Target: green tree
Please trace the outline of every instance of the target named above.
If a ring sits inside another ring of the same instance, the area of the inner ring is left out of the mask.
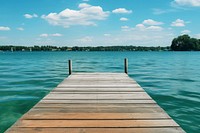
[[[200,43],[198,39],[194,38],[190,38],[190,36],[188,35],[183,35],[181,36],[180,36],[176,38],[174,38],[171,45],[171,49],[174,51],[195,51],[200,50]]]

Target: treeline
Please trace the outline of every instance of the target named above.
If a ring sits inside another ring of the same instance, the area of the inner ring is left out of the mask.
[[[10,45],[8,46],[0,46],[0,51],[65,51],[69,48],[68,47],[64,47],[50,46],[16,46]]]
[[[183,35],[181,36],[180,36],[176,38],[173,39],[171,46],[171,50],[176,51],[200,51],[200,39],[192,38],[188,35]]]
[[[26,46],[0,46],[0,51],[169,51],[170,49],[170,47],[151,47],[135,46],[105,46],[89,47],[80,47],[76,46],[72,47],[68,47],[64,46],[65,47],[49,46],[34,46],[30,47]]]
[[[151,47],[135,46],[100,46],[96,47],[72,47],[72,51],[167,51],[171,48],[169,47]]]

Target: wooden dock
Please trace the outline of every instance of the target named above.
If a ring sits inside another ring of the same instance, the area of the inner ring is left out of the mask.
[[[144,133],[180,133],[184,132],[180,126],[172,119],[156,103],[138,84],[125,73],[74,73],[67,78],[62,82],[29,111],[10,128],[7,131],[7,133],[76,133]]]

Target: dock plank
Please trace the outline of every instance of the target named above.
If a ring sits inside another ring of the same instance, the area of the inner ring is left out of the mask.
[[[38,119],[51,120],[49,119],[58,120],[82,120],[80,119],[89,120],[111,120],[109,119],[116,120],[138,120],[157,119],[171,119],[167,114],[161,113],[60,113],[60,115],[58,115],[55,113],[49,113],[45,112],[41,113],[42,112],[35,112],[33,111],[25,115],[23,119]]]
[[[129,100],[136,99],[151,99],[151,97],[145,93],[141,93],[127,94],[105,94],[107,93],[103,94],[51,94],[51,93],[45,97],[44,96],[45,101],[47,99],[114,99],[112,100],[119,99],[125,99]]]
[[[76,104],[83,103],[132,103],[132,104],[136,103],[140,104],[138,103],[155,103],[155,101],[153,100],[101,100],[99,99],[98,101],[94,99],[93,100],[91,99],[88,100],[84,99],[85,100],[81,99],[83,100],[78,99],[72,100],[49,100],[51,99],[47,100],[43,99],[43,100],[39,102],[41,103],[56,103],[54,104],[63,103],[78,103]]]
[[[16,128],[13,128],[8,132],[13,133],[51,133],[49,132],[58,133],[181,133],[184,131],[179,127],[170,127],[162,128],[164,127],[158,128],[97,128],[99,129],[95,128],[20,128],[14,127]]]
[[[121,73],[75,73],[64,79],[61,83],[39,102],[29,111],[25,114],[11,127],[5,132],[10,133],[14,133],[18,132],[23,133],[39,133],[60,133],[64,132],[77,133],[113,133],[131,133],[135,132],[146,133],[152,132],[157,133],[182,133],[184,132],[180,126],[161,108],[156,103],[141,87],[137,82],[130,78],[127,74]]]
[[[33,108],[32,110],[47,112],[52,112],[56,113],[63,112],[70,113],[74,112],[79,113],[81,112],[88,113],[86,112],[91,113],[158,113],[163,112],[163,110],[159,108],[155,107],[143,107],[141,111],[141,107],[131,107],[127,108],[121,107],[114,107],[106,108],[100,107],[102,108],[96,107],[78,107],[74,108],[70,107],[60,108],[56,107],[58,108],[47,108],[35,107],[37,108]]]
[[[48,133],[52,132],[57,133],[181,133],[183,132],[181,128],[179,127],[169,127],[163,128],[164,127],[160,128],[98,128],[98,131],[97,128],[12,128],[14,129],[10,130],[10,133],[17,133],[15,132],[24,133]]]
[[[74,107],[92,107],[96,106],[101,107],[159,107],[158,105],[154,103],[152,104],[129,104],[131,103],[125,104],[127,103],[123,104],[125,103],[122,104],[118,103],[120,104],[115,103],[117,104],[110,103],[112,104],[105,103],[101,104],[103,103],[97,103],[91,104],[93,103],[87,104],[68,104],[62,103],[64,104],[60,103],[55,104],[49,103],[38,103],[36,107],[45,107],[54,108],[61,107],[59,108]]]
[[[28,127],[50,127],[54,128],[61,127],[75,127],[96,128],[110,128],[114,127],[117,128],[124,127],[122,128],[138,127],[142,128],[153,127],[178,127],[178,124],[174,122],[174,121],[170,119],[165,119],[167,120],[22,120],[18,123],[15,125],[18,127],[23,127],[21,128]]]
[[[51,91],[53,92],[61,92],[59,91],[64,92],[97,92],[95,93],[102,92],[130,92],[141,91],[145,91],[139,87],[135,88],[132,87],[128,88],[119,88],[115,87],[111,88],[112,87],[108,88],[110,87],[103,88],[102,86],[102,88],[94,87],[73,87],[75,88],[69,87],[61,87],[57,88],[55,88],[55,89]]]

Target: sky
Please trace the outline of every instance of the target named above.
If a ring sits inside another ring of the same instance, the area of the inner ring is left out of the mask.
[[[200,0],[0,0],[0,45],[16,45],[31,46],[35,45],[72,46],[116,46],[121,45],[128,46],[126,45],[141,46],[170,46],[172,39],[180,35],[187,34],[191,36],[191,37],[200,38]]]

